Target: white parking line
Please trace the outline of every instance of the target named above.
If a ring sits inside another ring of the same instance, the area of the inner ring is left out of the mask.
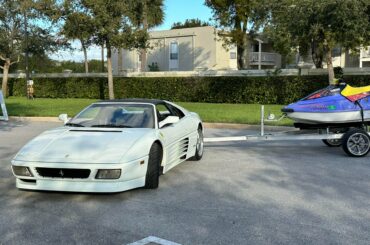
[[[153,243],[160,245],[181,245],[181,244],[173,242],[163,239],[154,236],[150,236],[141,240],[128,244],[129,245],[144,245],[148,244]]]

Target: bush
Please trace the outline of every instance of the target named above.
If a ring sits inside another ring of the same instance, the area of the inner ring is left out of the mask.
[[[335,78],[341,79],[342,77],[343,79],[343,68],[339,66],[335,67],[334,66],[334,70]]]
[[[195,102],[228,103],[245,103],[252,104],[256,103],[265,104],[287,104],[297,100],[321,88],[325,87],[328,83],[327,76],[269,76],[265,77],[202,77],[150,78],[114,78],[116,98],[155,98],[166,99],[172,101]],[[107,78],[34,78],[35,96],[46,98],[107,98]],[[9,88],[10,95],[17,96],[25,96],[26,90],[24,79],[11,79]],[[354,86],[360,86],[369,85],[369,80],[370,76],[344,76],[344,80],[348,83]]]

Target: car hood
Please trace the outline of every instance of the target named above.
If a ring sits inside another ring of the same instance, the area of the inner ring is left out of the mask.
[[[126,129],[84,128],[71,128],[63,127],[47,131],[32,140],[22,148],[16,156],[14,160],[22,161],[49,162],[88,163],[120,163],[122,159],[138,140],[154,129]],[[137,157],[141,157],[145,155],[144,151],[142,155]]]

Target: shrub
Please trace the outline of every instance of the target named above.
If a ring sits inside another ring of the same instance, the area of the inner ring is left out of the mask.
[[[335,77],[339,79],[342,78],[343,78],[343,68],[339,66],[335,67],[334,66],[334,71]]]
[[[173,101],[194,102],[231,103],[249,103],[272,104],[287,104],[297,100],[321,88],[325,87],[328,83],[327,76],[268,76],[266,77],[170,77],[161,78],[157,77],[149,78],[115,78],[115,92],[116,98],[156,98],[165,99]],[[35,97],[52,98],[107,98],[107,78],[34,78]],[[9,88],[10,95],[17,96],[25,96],[26,90],[24,79],[11,79]],[[370,76],[344,76],[344,80],[348,83],[354,86],[360,86],[369,85],[369,80]]]

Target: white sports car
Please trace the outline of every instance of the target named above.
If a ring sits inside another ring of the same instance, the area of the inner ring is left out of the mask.
[[[113,100],[94,103],[83,110],[76,116],[68,121],[67,114],[63,114],[58,117],[65,122],[65,126],[46,131],[32,140],[21,149],[12,161],[12,169],[16,179],[16,186],[21,189],[84,192],[119,192],[139,187],[152,188],[158,188],[159,176],[189,158],[200,160],[203,154],[203,129],[202,122],[198,115],[170,102],[161,100],[135,99],[128,99],[124,100]]]

